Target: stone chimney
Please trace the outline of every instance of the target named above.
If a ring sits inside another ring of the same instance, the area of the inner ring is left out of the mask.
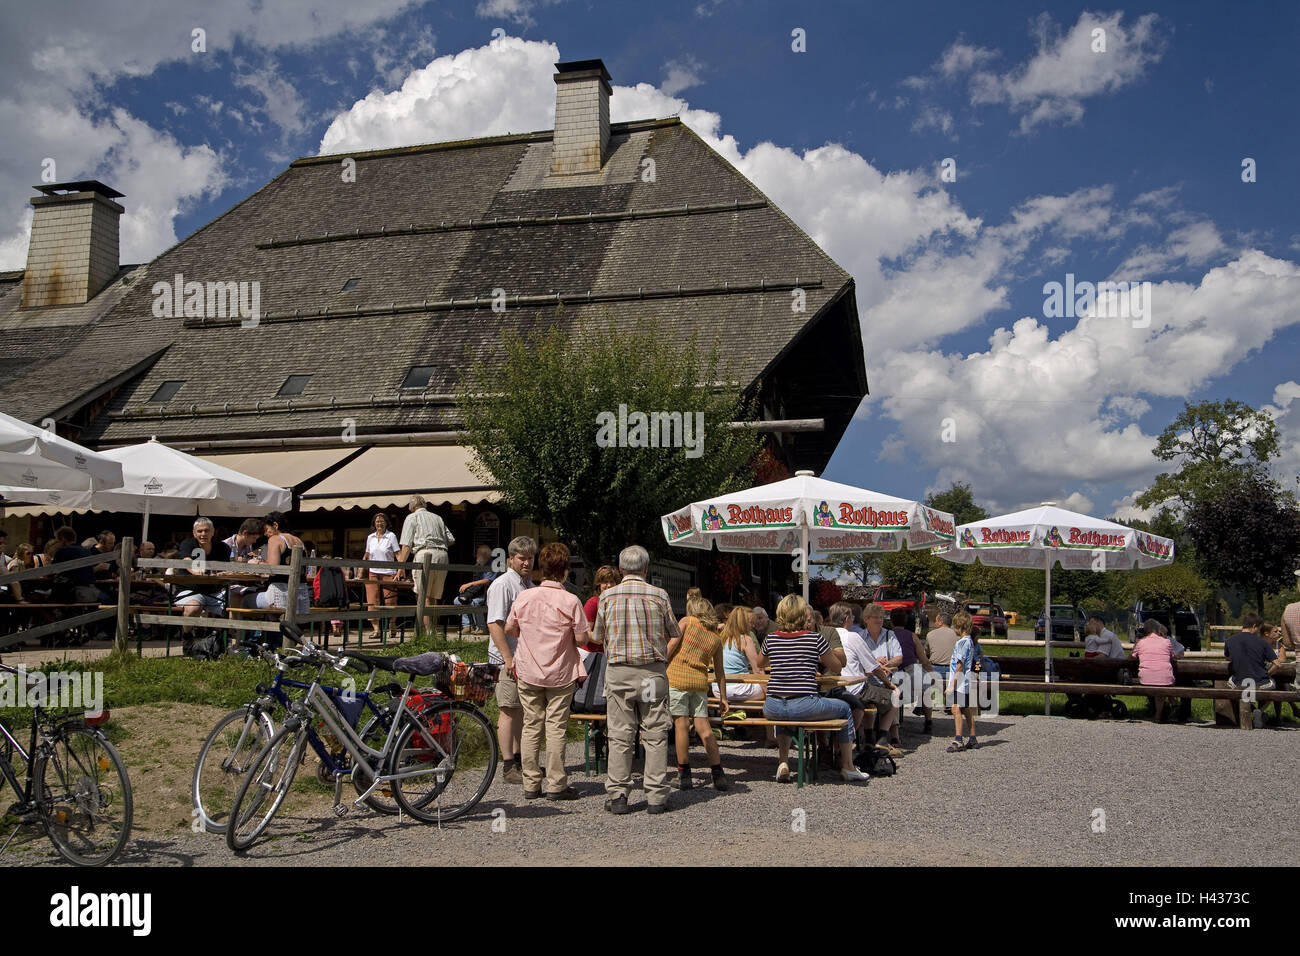
[[[612,94],[611,79],[601,59],[558,62],[554,79],[557,87],[556,110],[551,175],[560,175],[599,172],[607,158],[610,137],[609,98]]]
[[[22,285],[22,307],[40,307],[82,304],[90,300],[115,277],[119,269],[119,217],[125,209],[113,200],[123,195],[98,181],[79,181],[34,187],[44,195],[30,199],[34,212],[27,262]]]

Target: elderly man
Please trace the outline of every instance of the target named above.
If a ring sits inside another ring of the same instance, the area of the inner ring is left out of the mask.
[[[761,655],[764,640],[770,629],[770,619],[766,610],[761,606],[756,606],[750,609],[750,622],[756,651]]]
[[[673,723],[668,710],[668,641],[682,636],[665,590],[646,583],[649,555],[645,548],[634,545],[624,549],[618,558],[623,581],[601,594],[592,641],[605,646],[606,666],[607,731],[609,743],[606,810],[621,815],[632,811],[628,804],[635,737],[639,726],[645,753],[644,784],[649,814],[668,812],[667,750],[669,730]]]
[[[432,564],[448,564],[448,550],[456,541],[440,516],[427,509],[425,499],[417,494],[411,498],[408,507],[410,512],[403,523],[399,541],[402,547],[396,559],[399,563],[411,560],[418,564],[422,562],[423,554],[430,553]],[[413,573],[413,580],[417,594],[423,587],[427,604],[438,604],[441,600],[448,569],[444,567],[432,569],[427,582],[422,581],[423,573],[417,570]],[[422,621],[426,631],[431,631],[433,626],[433,616],[427,613]]]
[[[875,704],[875,714],[864,714],[863,724],[869,738],[874,725],[877,746],[885,747],[893,757],[901,756],[901,750],[890,743],[891,729],[896,725],[899,715],[898,708],[894,706],[892,676],[901,665],[903,654],[899,641],[892,631],[884,626],[885,610],[880,604],[870,603],[863,610],[864,635],[863,643],[870,655],[885,672],[883,677],[878,668],[864,667],[868,680],[862,695],[865,701]]]
[[[496,698],[499,709],[498,737],[504,769],[503,776],[506,782],[515,785],[522,785],[521,743],[524,714],[514,670],[514,656],[519,637],[507,635],[505,628],[515,599],[526,589],[533,585],[532,568],[538,548],[535,540],[526,536],[518,536],[510,541],[507,548],[507,570],[492,581],[487,592],[487,617],[490,639],[489,662],[503,665],[496,688]]]
[[[192,526],[192,536],[181,542],[178,549],[180,559],[203,565],[209,562],[227,562],[231,560],[230,551],[223,541],[215,540],[215,530],[212,521],[206,517],[197,517]],[[210,585],[197,585],[182,589],[175,595],[174,606],[181,608],[184,616],[188,618],[203,615],[221,618],[225,613],[225,605],[222,596],[225,586],[218,582]],[[192,625],[183,625],[183,648],[187,653],[193,643]],[[187,572],[191,574],[204,574],[208,572],[197,567]]]

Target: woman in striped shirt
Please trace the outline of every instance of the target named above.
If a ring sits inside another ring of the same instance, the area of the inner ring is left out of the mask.
[[[847,782],[868,779],[868,775],[855,768],[852,761],[853,753],[854,725],[851,708],[846,702],[820,696],[817,683],[818,667],[836,669],[837,661],[824,637],[804,628],[808,605],[798,594],[790,594],[782,600],[776,609],[776,629],[765,641],[761,663],[771,667],[763,715],[772,720],[807,721],[845,719],[847,725],[835,733],[839,744],[841,779]],[[791,733],[789,727],[777,727],[780,761],[777,772],[778,783],[790,780],[788,760]]]

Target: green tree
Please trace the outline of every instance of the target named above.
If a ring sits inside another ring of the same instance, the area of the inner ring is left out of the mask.
[[[882,580],[889,585],[899,587],[904,593],[918,598],[923,591],[930,593],[947,586],[946,582],[952,577],[950,569],[958,567],[932,554],[929,549],[904,550],[880,555],[879,566]]]
[[[1141,600],[1145,602],[1175,606],[1183,604],[1199,605],[1208,598],[1212,590],[1208,582],[1189,565],[1175,562],[1169,565],[1133,572],[1123,586],[1123,594],[1129,604]]]
[[[1270,479],[1255,473],[1245,472],[1221,481],[1215,492],[1199,495],[1187,513],[1187,530],[1196,546],[1198,562],[1206,577],[1223,586],[1255,592],[1257,608],[1265,608],[1264,594],[1283,590],[1293,585],[1293,571],[1300,556],[1300,512],[1291,496]]]
[[[867,585],[871,577],[879,571],[880,554],[866,553],[854,553],[832,555],[827,559],[826,564],[837,576],[843,574],[855,579],[863,586]]]
[[[972,599],[980,595],[987,595],[988,601],[1006,605],[1005,601],[1013,592],[1020,578],[1024,573],[1023,569],[988,566],[978,561],[974,564],[966,567],[961,589]]]
[[[557,324],[527,340],[517,334],[507,334],[501,365],[476,364],[463,378],[457,396],[464,422],[463,441],[475,451],[474,472],[500,488],[503,505],[517,515],[552,527],[562,539],[573,542],[590,565],[614,559],[621,548],[636,542],[659,554],[668,552],[658,518],[695,500],[748,487],[761,441],[758,431],[730,429],[730,423],[748,417],[741,390],[720,388],[709,383],[736,381],[716,344],[706,352],[694,340],[676,341],[649,324],[617,327],[611,318],[607,326],[570,330]],[[634,413],[680,414],[670,435],[668,425],[639,427]],[[626,406],[627,433],[619,429],[620,405]],[[678,447],[663,447],[664,440],[676,438]],[[657,447],[646,447],[657,430]],[[694,429],[702,419],[703,434]]]
[[[1179,470],[1158,475],[1153,484],[1135,500],[1140,508],[1149,508],[1173,500],[1184,510],[1190,508],[1197,499],[1213,493],[1218,486],[1243,471],[1263,475],[1269,460],[1279,453],[1278,432],[1273,420],[1266,414],[1233,399],[1221,402],[1186,403],[1183,411],[1159,436],[1153,454],[1162,461],[1180,463]]]
[[[954,516],[957,525],[983,520],[989,516],[986,510],[975,503],[969,483],[954,482],[948,490],[930,494],[926,500],[926,504],[933,508],[950,513]]]

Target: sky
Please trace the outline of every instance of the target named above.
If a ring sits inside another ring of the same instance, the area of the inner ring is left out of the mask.
[[[1177,1],[1102,8],[1046,2],[790,3],[709,0],[645,3],[556,0],[217,2],[202,0],[4,3],[0,15],[0,270],[24,266],[34,183],[99,178],[123,193],[122,262],[146,261],[212,220],[304,156],[552,128],[555,61],[602,57],[614,81],[613,121],[677,115],[779,205],[855,278],[870,391],[826,469],[825,477],[912,499],[967,481],[981,504],[996,514],[1047,501],[1099,516],[1144,517],[1132,500],[1165,467],[1150,454],[1159,433],[1189,401],[1240,399],[1274,416],[1284,441],[1274,476],[1300,489],[1300,121],[1296,107],[1300,3]],[[1085,283],[1123,283],[1124,296],[1084,296]]]

